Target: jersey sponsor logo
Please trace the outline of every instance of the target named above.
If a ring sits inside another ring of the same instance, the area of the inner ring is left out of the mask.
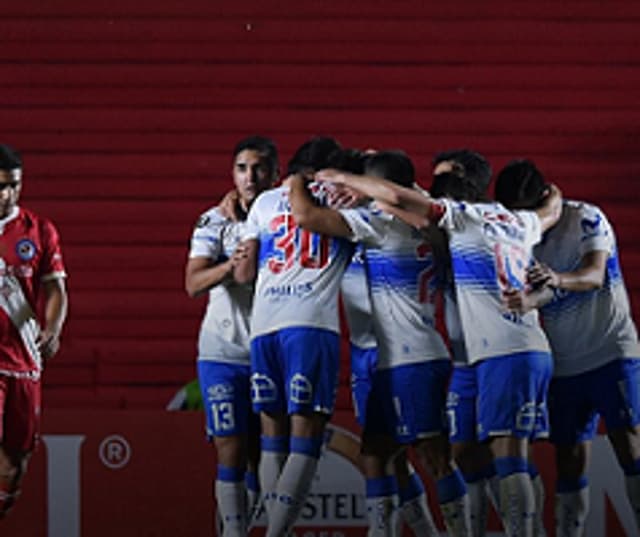
[[[16,253],[22,261],[29,261],[34,258],[37,250],[35,244],[30,239],[24,238],[26,239],[22,239],[16,243]]]
[[[582,240],[597,236],[601,233],[600,226],[602,220],[601,215],[597,214],[595,218],[591,219],[587,218],[583,218],[580,223],[583,234]]]
[[[294,284],[288,284],[277,286],[272,286],[265,289],[264,296],[268,298],[277,298],[294,296],[298,298],[301,298],[312,293],[314,288],[312,282],[304,282],[306,283]]]

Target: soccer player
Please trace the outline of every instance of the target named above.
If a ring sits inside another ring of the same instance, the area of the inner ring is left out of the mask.
[[[278,176],[278,156],[275,144],[268,138],[254,136],[242,140],[234,147],[232,170],[235,192],[233,199],[238,220],[225,215],[217,205],[201,215],[192,234],[189,256],[185,271],[185,288],[190,297],[195,297],[208,292],[208,306],[201,325],[198,346],[198,376],[206,415],[207,433],[215,448],[218,460],[215,494],[225,537],[238,537],[246,535],[252,508],[258,497],[256,472],[259,450],[258,445],[259,425],[251,410],[250,399],[249,320],[251,310],[253,290],[251,283],[238,283],[233,276],[233,269],[244,254],[239,242],[245,226],[246,216],[253,202],[260,193],[272,187]]]
[[[41,398],[41,376],[45,361],[54,356],[59,349],[61,332],[67,313],[67,295],[65,285],[65,274],[58,233],[51,222],[18,205],[22,184],[22,159],[18,153],[6,145],[0,145],[0,518],[4,517],[16,500],[29,458],[36,446],[39,426]]]
[[[601,209],[589,203],[568,200],[563,203],[561,218],[534,251],[537,260],[543,264],[533,267],[530,275],[533,285],[546,284],[548,303],[541,308],[544,329],[551,344],[554,362],[554,376],[550,386],[549,399],[550,438],[555,448],[557,477],[556,488],[556,535],[566,537],[583,535],[589,507],[589,492],[586,472],[589,463],[591,442],[596,432],[599,416],[605,420],[608,435],[625,476],[627,492],[640,529],[640,348],[636,329],[631,316],[628,298],[620,268],[614,230]],[[542,175],[533,162],[526,160],[510,162],[499,174],[496,184],[496,199],[511,207],[536,208],[548,188]],[[525,296],[524,307],[529,307]],[[545,300],[544,296],[532,300]]]
[[[368,214],[353,213],[347,214],[316,206],[304,194],[304,186],[299,183],[292,190],[292,203],[301,227],[344,237],[352,236],[361,224],[359,218],[366,218],[369,234],[360,234],[365,247],[372,309],[373,329],[376,337],[378,361],[367,402],[367,416],[363,436],[363,452],[367,465],[367,495],[370,535],[393,535],[395,528],[393,517],[396,491],[395,479],[390,465],[400,446],[413,445],[423,461],[436,480],[438,496],[447,527],[451,535],[471,535],[464,482],[451,457],[445,419],[446,387],[451,371],[451,362],[443,341],[435,329],[434,314],[435,270],[430,245],[421,234],[397,218],[390,217],[372,206]],[[408,187],[414,188],[414,171],[412,163],[404,153],[397,151],[383,151],[370,156],[365,163],[365,173],[373,176],[390,178]]]
[[[371,389],[373,377],[377,367],[377,342],[373,326],[369,279],[366,255],[366,249],[363,244],[358,244],[352,259],[343,276],[341,287],[341,296],[346,319],[349,329],[352,399],[356,418],[361,427],[365,428],[367,420],[367,405]],[[393,473],[397,483],[398,508],[397,533],[401,534],[402,523],[406,522],[415,534],[422,537],[434,537],[439,535],[428,506],[425,488],[422,481],[408,461],[406,451],[402,450],[393,461]],[[346,150],[336,157],[330,159],[329,167],[357,174],[364,174],[366,154],[361,151],[359,155],[353,150]],[[375,479],[378,475],[379,461],[366,444],[368,438],[364,436],[361,460],[365,478]],[[372,515],[370,523],[377,526],[379,518]],[[371,505],[370,515],[374,513],[375,506]]]
[[[552,226],[560,216],[561,198],[558,188],[552,186],[544,204],[535,211],[509,212],[499,204],[458,202],[443,198],[434,200],[411,189],[370,177],[347,176],[343,174],[327,174],[321,179],[344,184],[376,199],[382,209],[400,217],[418,229],[426,230],[432,223],[444,228],[449,236],[452,268],[456,286],[456,297],[464,342],[469,359],[477,371],[479,440],[489,442],[500,481],[501,510],[508,535],[533,536],[534,493],[527,467],[527,454],[530,437],[539,432],[539,424],[544,419],[546,391],[551,372],[551,360],[549,345],[539,325],[535,310],[521,316],[503,310],[503,291],[524,287],[527,267],[535,244],[540,240],[542,232]],[[443,174],[439,181],[461,182],[456,174]]]
[[[316,470],[326,424],[333,411],[338,378],[339,346],[338,294],[341,277],[353,252],[353,243],[310,232],[300,227],[290,205],[289,196],[291,185],[325,166],[329,155],[340,147],[332,138],[315,138],[300,146],[288,164],[287,176],[282,186],[260,195],[250,210],[245,236],[248,256],[236,270],[236,277],[250,282],[258,269],[251,325],[252,398],[255,411],[260,412],[262,428],[260,478],[268,519],[267,537],[282,537],[288,534],[295,523],[302,508]],[[330,192],[324,185],[317,185],[312,194],[319,203],[326,203]]]
[[[454,367],[449,389],[447,404],[453,455],[464,477],[470,500],[471,523],[474,537],[485,535],[488,512],[488,495],[498,511],[498,482],[491,452],[487,444],[478,442],[476,428],[476,404],[477,392],[476,369],[468,363],[460,321],[446,236],[436,243],[433,238],[437,231],[430,229],[432,242],[439,245],[439,255],[444,293],[445,318]],[[469,149],[455,149],[437,153],[433,159],[433,183],[429,191],[433,197],[450,197],[471,202],[478,202],[487,200],[486,193],[491,180],[492,169],[485,157]],[[459,182],[442,184],[438,179],[441,174],[454,174],[460,178]]]

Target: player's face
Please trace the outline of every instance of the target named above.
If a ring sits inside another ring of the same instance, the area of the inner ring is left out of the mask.
[[[270,167],[268,159],[260,153],[254,150],[247,149],[240,152],[235,156],[233,167],[233,176],[235,185],[242,201],[245,205],[249,205],[255,198],[259,194],[272,186],[273,178],[273,172]]]
[[[0,218],[5,218],[16,205],[20,194],[21,187],[20,172],[17,170],[10,171],[0,170]]]

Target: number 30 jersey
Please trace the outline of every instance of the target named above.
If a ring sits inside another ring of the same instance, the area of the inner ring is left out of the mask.
[[[469,362],[474,363],[481,360],[527,351],[550,352],[549,344],[540,326],[537,309],[523,315],[507,312],[502,303],[502,293],[508,289],[526,289],[526,271],[532,260],[532,248],[541,240],[541,228],[539,219],[535,213],[530,211],[509,211],[497,203],[468,203],[439,199],[437,203],[443,212],[439,224],[449,234],[451,257],[457,303]]]
[[[289,187],[282,186],[259,195],[252,205],[248,217],[243,240],[254,239],[260,240],[258,270],[251,321],[251,338],[290,327],[313,327],[339,332],[338,293],[343,273],[353,254],[354,244],[348,240],[313,233],[298,227],[292,215],[288,197]],[[327,190],[323,184],[313,183],[308,187],[316,201],[322,205],[326,204]],[[367,209],[348,209],[340,212],[363,211]],[[359,218],[359,222],[366,226],[367,218]],[[354,230],[353,240],[357,240],[358,231]]]

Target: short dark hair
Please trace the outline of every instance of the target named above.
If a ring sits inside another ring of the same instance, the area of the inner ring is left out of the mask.
[[[455,170],[455,172],[468,178],[476,185],[479,194],[485,194],[491,181],[492,170],[486,158],[478,152],[465,148],[461,148],[440,152],[436,154],[433,160],[433,168],[442,162],[451,161],[462,167],[462,170]]]
[[[548,189],[548,186],[542,174],[531,160],[525,159],[518,159],[510,162],[501,170],[497,177],[495,187],[495,200],[508,208],[534,209],[540,206]]]
[[[327,165],[331,168],[358,175],[362,175],[364,172],[364,168],[367,155],[362,150],[355,148],[337,149],[329,155]]]
[[[329,157],[333,152],[341,149],[341,145],[334,138],[330,137],[317,136],[312,138],[300,146],[289,161],[287,168],[287,175],[290,175],[310,170],[317,171],[328,167]]]
[[[8,145],[0,144],[0,169],[2,170],[9,171],[22,168],[22,159],[19,153]]]
[[[479,191],[478,185],[470,178],[459,174],[455,171],[441,173],[434,176],[432,184],[429,190],[430,195],[435,198],[442,197],[447,197],[457,201],[465,201],[473,203],[483,201],[485,198],[484,193]]]
[[[243,139],[237,143],[233,151],[233,159],[241,152],[245,150],[255,151],[264,156],[268,163],[271,173],[276,173],[278,169],[279,165],[278,151],[275,142],[269,138],[255,135]]]
[[[409,187],[413,186],[415,179],[415,168],[410,158],[404,151],[398,150],[384,150],[370,155],[366,158],[364,168],[366,174],[386,179],[402,186]]]

